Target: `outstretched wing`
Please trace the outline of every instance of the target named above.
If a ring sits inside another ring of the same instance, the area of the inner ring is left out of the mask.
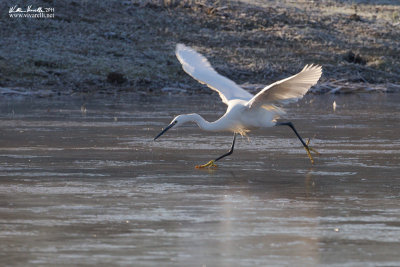
[[[266,87],[254,96],[247,104],[249,108],[254,108],[259,107],[265,105],[270,105],[275,103],[294,102],[303,97],[311,87],[317,83],[319,79],[322,74],[322,67],[318,65],[306,65],[301,72],[288,78],[282,80],[274,83]]]
[[[228,101],[235,99],[249,100],[254,96],[248,92],[231,80],[221,75],[215,71],[207,59],[203,56],[192,49],[182,44],[177,44],[176,49],[176,55],[182,66],[185,72],[201,83],[206,85],[212,89],[218,92],[222,100],[226,104],[228,104]]]

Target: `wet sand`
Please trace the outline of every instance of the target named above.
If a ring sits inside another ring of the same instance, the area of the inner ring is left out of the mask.
[[[320,153],[312,167],[303,148],[289,128],[281,127],[250,133],[249,138],[239,138],[233,155],[220,161],[216,170],[196,170],[193,165],[204,163],[229,149],[232,135],[202,132],[193,126],[172,130],[155,142],[153,138],[176,114],[197,112],[211,121],[223,113],[225,108],[216,97],[210,103],[208,96],[196,97],[139,98],[135,97],[94,97],[90,100],[74,99],[5,98],[0,104],[0,258],[3,265],[85,265],[186,266],[307,266],[320,265],[343,266],[400,266],[400,183],[399,94],[362,94],[337,96],[308,96],[300,102],[287,108],[287,115],[304,138],[311,137],[311,143]],[[337,104],[336,111],[331,107],[334,100]]]

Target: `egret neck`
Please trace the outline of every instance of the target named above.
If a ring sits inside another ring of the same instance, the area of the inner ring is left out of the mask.
[[[195,122],[202,130],[209,131],[219,131],[226,130],[223,124],[221,123],[216,123],[221,120],[218,120],[214,122],[209,122],[203,118],[203,117],[198,114],[194,113],[190,114],[186,114],[180,115],[180,120],[182,120],[182,123],[187,122]],[[178,123],[180,123],[179,120]]]

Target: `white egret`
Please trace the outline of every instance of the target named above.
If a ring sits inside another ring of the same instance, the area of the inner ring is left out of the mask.
[[[265,128],[275,126],[287,126],[291,128],[303,145],[312,164],[314,162],[310,150],[318,154],[318,152],[309,146],[309,139],[306,143],[301,137],[291,122],[277,122],[278,117],[286,112],[277,106],[278,105],[299,100],[306,94],[310,87],[317,83],[322,73],[322,68],[318,65],[307,65],[297,74],[285,79],[276,82],[266,87],[254,96],[239,86],[231,80],[217,73],[206,58],[192,49],[182,44],[176,45],[176,55],[182,66],[185,72],[201,83],[206,84],[212,89],[218,92],[222,100],[228,107],[226,113],[220,118],[213,122],[209,122],[197,114],[184,114],[176,116],[169,125],[158,134],[154,139],[155,140],[173,127],[177,127],[188,122],[194,122],[203,130],[216,132],[225,131],[232,132],[234,136],[231,148],[228,152],[217,158],[203,165],[196,166],[196,168],[212,167],[216,167],[215,162],[233,153],[237,133],[244,135],[251,130],[257,128]]]

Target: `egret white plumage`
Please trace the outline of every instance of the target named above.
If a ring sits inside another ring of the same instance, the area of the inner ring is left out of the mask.
[[[322,67],[318,65],[307,65],[297,74],[282,80],[276,82],[266,87],[254,96],[229,79],[216,72],[206,58],[194,50],[182,44],[176,45],[176,55],[182,66],[185,72],[201,83],[205,84],[212,89],[218,92],[222,100],[228,107],[224,115],[214,122],[209,122],[196,113],[177,115],[167,127],[160,132],[154,139],[155,141],[168,130],[173,127],[177,127],[188,122],[194,122],[202,129],[208,131],[221,132],[228,131],[234,134],[231,148],[228,152],[217,158],[203,165],[196,166],[196,168],[212,167],[216,167],[215,162],[233,153],[235,143],[237,134],[246,135],[246,133],[255,128],[266,128],[274,126],[289,126],[293,131],[301,142],[304,147],[311,162],[314,163],[310,150],[318,155],[317,151],[309,146],[309,139],[306,143],[301,137],[291,122],[277,122],[278,118],[286,112],[278,106],[290,102],[294,102],[302,98],[312,86],[316,84],[322,74]]]

